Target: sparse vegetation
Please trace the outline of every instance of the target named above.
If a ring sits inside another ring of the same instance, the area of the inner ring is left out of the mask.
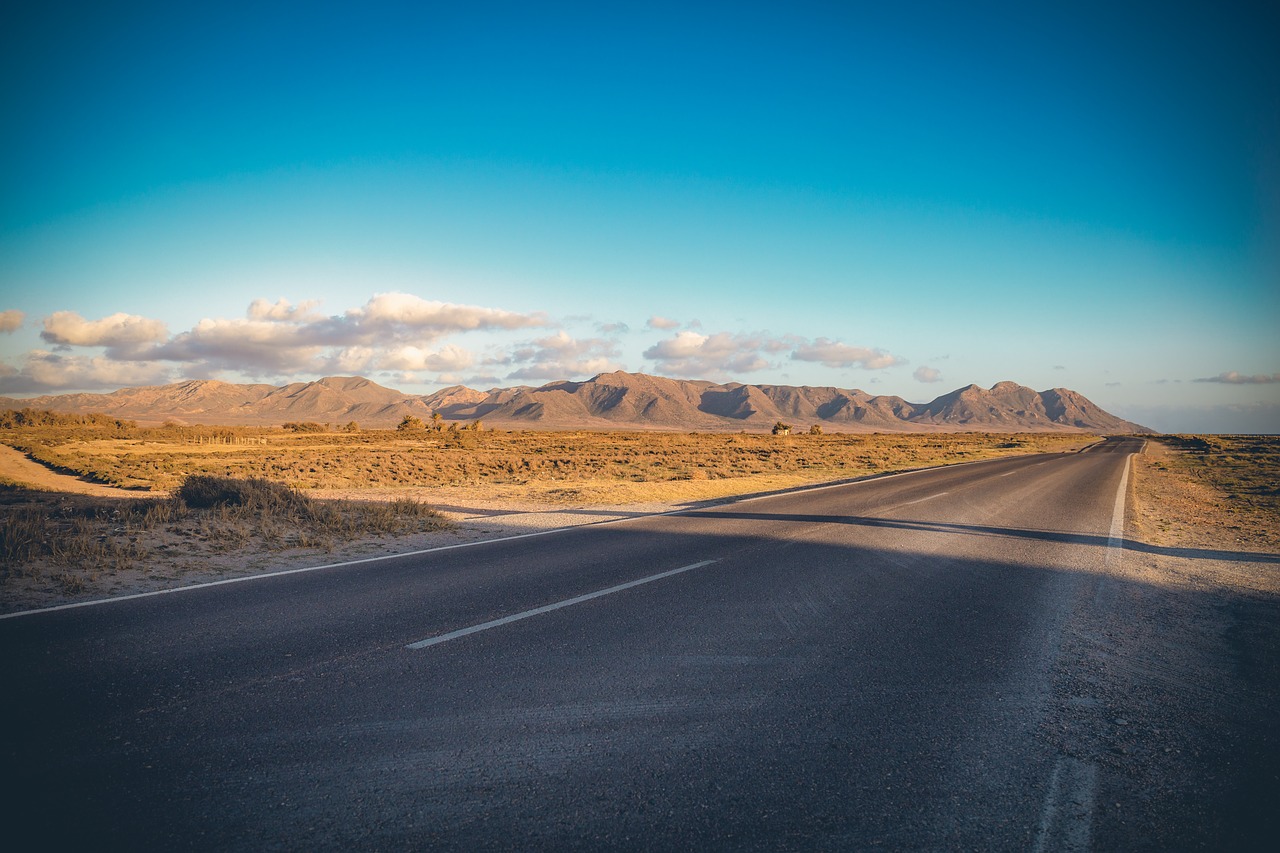
[[[142,500],[107,499],[34,492],[11,486],[0,487],[0,583],[23,576],[46,579],[65,594],[73,594],[101,576],[142,569],[176,571],[199,556],[237,551],[272,552],[295,548],[331,551],[335,545],[372,535],[443,530],[453,525],[424,503],[406,498],[388,502],[318,501],[279,483],[197,475],[186,479],[171,497]]]
[[[782,443],[760,434],[641,432],[549,432],[482,430],[478,422],[452,430],[434,430],[410,415],[396,429],[320,432],[258,427],[169,426],[120,430],[65,426],[25,426],[0,428],[0,441],[57,470],[119,487],[168,492],[192,475],[268,480],[301,489],[432,489],[448,487],[575,485],[658,483],[696,480],[736,482],[743,492],[754,490],[753,480],[784,477],[794,485],[993,456],[1078,448],[1097,439],[1077,434],[1043,433],[820,434],[810,429]]]
[[[288,422],[282,425],[283,429],[293,432],[301,432],[320,433],[328,431],[327,426],[314,422]]]
[[[1217,489],[1227,500],[1240,507],[1263,512],[1275,520],[1280,520],[1280,436],[1244,435],[1162,435],[1158,440],[1181,453],[1174,457],[1173,463],[1182,471]]]
[[[108,419],[60,420],[37,416],[1,419],[0,439],[59,470],[101,481],[156,490],[157,497],[121,500],[31,492],[16,483],[0,484],[0,585],[14,577],[34,578],[68,595],[92,588],[97,581],[130,571],[165,572],[173,578],[208,559],[303,549],[325,552],[350,541],[446,528],[449,524],[425,502],[495,501],[533,506],[695,501],[985,457],[1080,448],[1092,438],[1058,434],[998,435],[985,434],[791,435],[785,443],[761,434],[553,433],[426,429],[410,437],[397,430],[322,433],[264,428],[167,426],[143,429]],[[1239,514],[1239,524],[1276,528],[1280,509],[1280,438],[1252,436],[1168,436],[1158,439],[1183,452],[1160,462],[1212,486],[1227,514]],[[309,496],[327,488],[374,499],[320,500]]]
[[[34,413],[0,418],[0,440],[56,471],[135,490],[142,497],[126,500],[33,492],[16,483],[0,487],[0,588],[8,580],[21,577],[69,594],[99,590],[126,572],[173,578],[219,563],[267,562],[296,549],[325,552],[347,544],[449,527],[430,504],[553,506],[697,501],[997,455],[1078,448],[1093,439],[1075,434],[992,435],[988,434],[791,435],[784,443],[766,434],[694,434],[642,432],[521,432],[482,430],[479,422],[453,429],[435,429],[418,418],[405,429],[220,427],[171,424],[146,428],[106,418],[47,418]]]
[[[412,415],[405,415],[400,423],[396,427],[397,431],[403,432],[418,431],[425,429],[425,425],[421,419]]]

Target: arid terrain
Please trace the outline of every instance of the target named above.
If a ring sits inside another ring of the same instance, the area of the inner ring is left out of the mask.
[[[780,422],[802,432],[816,426],[828,432],[945,432],[949,431],[1143,433],[1151,430],[1108,413],[1077,392],[1061,387],[1039,392],[1013,382],[1000,382],[988,389],[970,384],[927,402],[911,403],[898,396],[875,396],[861,390],[830,387],[757,385],[673,379],[618,371],[580,382],[556,381],[538,387],[522,386],[481,391],[456,385],[427,395],[414,395],[384,387],[361,377],[332,377],[282,386],[234,384],[208,380],[193,380],[172,385],[128,388],[106,394],[66,394],[23,400],[0,398],[0,410],[29,408],[81,415],[92,413],[156,426],[161,423],[266,426],[303,422],[385,428],[409,418],[459,425],[479,423],[506,428],[568,430],[769,431]]]
[[[1098,439],[1077,434],[793,435],[477,431],[437,429],[318,432],[308,429],[173,427],[142,428],[109,419],[68,417],[0,432],[0,479],[4,481],[3,608],[12,609],[211,580],[225,576],[344,560],[663,511],[713,501],[901,470],[1033,452],[1076,450]],[[190,506],[180,489],[192,476],[255,484],[239,498],[211,506]]]
[[[142,428],[113,420],[65,418],[63,423],[11,428],[0,433],[0,499],[5,519],[0,608],[13,610],[296,566],[326,563],[675,509],[740,496],[1006,455],[1079,450],[1098,439],[1077,434],[790,435],[472,431],[441,429],[319,432],[308,429],[181,427]],[[1161,582],[1243,584],[1268,595],[1277,591],[1274,577],[1233,576],[1232,564],[1193,563],[1194,572],[1162,555],[1177,548],[1275,552],[1280,549],[1280,443],[1271,438],[1163,437],[1136,460],[1128,528],[1134,539],[1160,549],[1144,555]],[[257,485],[234,498],[198,507],[183,501],[180,488],[192,476]]]

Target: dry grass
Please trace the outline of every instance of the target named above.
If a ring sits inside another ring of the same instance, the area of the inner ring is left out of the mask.
[[[1185,484],[1177,495],[1170,494],[1149,502],[1146,508],[1147,533],[1171,544],[1206,547],[1224,547],[1267,552],[1280,551],[1280,436],[1175,435],[1156,438],[1163,447],[1144,455],[1140,462],[1153,480],[1167,479]]]
[[[64,594],[75,594],[105,576],[140,570],[175,570],[207,556],[235,552],[275,552],[295,548],[330,551],[338,544],[370,536],[448,529],[453,525],[425,504],[405,499],[389,502],[317,501],[278,483],[193,476],[171,497],[143,500],[121,500],[35,492],[9,486],[0,489],[0,585],[17,578],[45,579]]]
[[[1174,450],[1181,451],[1175,458],[1180,469],[1219,490],[1226,499],[1242,507],[1280,517],[1280,436],[1244,435],[1173,435],[1160,437],[1160,441]]]
[[[1056,434],[800,435],[561,432],[508,432],[432,431],[409,433],[393,430],[315,433],[265,428],[168,427],[107,432],[78,426],[0,430],[0,440],[55,469],[126,488],[168,491],[190,474],[273,480],[301,488],[329,490],[512,486],[544,492],[550,500],[577,499],[574,490],[587,501],[636,494],[624,485],[730,480],[793,485],[1000,455],[1069,449],[1088,443],[1093,437]],[[710,497],[756,489],[721,486],[690,490]],[[558,499],[553,490],[568,489]]]

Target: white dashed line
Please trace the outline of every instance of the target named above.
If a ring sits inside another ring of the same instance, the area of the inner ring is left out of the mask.
[[[415,642],[407,645],[407,649],[419,649],[487,630],[608,595],[709,565],[717,561],[713,559],[699,562],[618,585],[515,614]]]
[[[929,496],[900,504],[897,506],[909,506],[938,498],[950,493],[945,491]]]

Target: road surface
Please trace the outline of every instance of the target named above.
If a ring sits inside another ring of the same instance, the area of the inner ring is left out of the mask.
[[[1056,850],[1252,845],[1265,836],[1275,770],[1265,704],[1240,702],[1208,732],[1202,718],[1223,700],[1187,683],[1177,708],[1127,695],[1107,664],[1109,632],[1123,630],[1123,512],[1129,458],[1142,441],[1116,438],[1083,452],[987,461],[661,516],[0,620],[8,837],[132,849],[904,849]]]

